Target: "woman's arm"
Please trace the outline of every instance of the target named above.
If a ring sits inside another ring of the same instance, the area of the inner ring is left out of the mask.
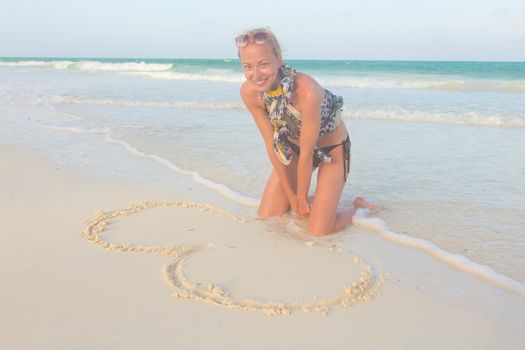
[[[241,86],[240,94],[244,103],[252,115],[264,141],[267,153],[282,185],[293,211],[297,212],[297,202],[296,191],[292,186],[284,165],[280,161],[275,154],[273,146],[273,135],[274,131],[273,126],[268,118],[268,114],[266,110],[263,102],[260,98],[257,91],[248,87],[244,82]]]
[[[302,123],[299,144],[301,152],[298,163],[297,178],[297,190],[298,212],[299,216],[307,216],[310,210],[307,198],[313,170],[313,158],[314,146],[317,144],[320,126],[320,121],[321,105],[323,97],[323,91],[316,81],[304,74],[298,73],[295,79],[294,103],[300,111],[302,115]]]

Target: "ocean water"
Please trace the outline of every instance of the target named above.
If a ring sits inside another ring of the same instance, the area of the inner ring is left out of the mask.
[[[380,230],[386,238],[430,252],[461,268],[474,270],[492,280],[525,293],[525,62],[498,62],[327,61],[288,60],[288,64],[313,76],[325,87],[345,99],[343,116],[352,140],[351,172],[340,205],[350,205],[357,194],[386,207],[375,215],[382,222]],[[271,169],[261,138],[250,115],[240,100],[239,87],[244,78],[238,60],[140,59],[0,58],[0,136],[2,140],[30,145],[61,163],[72,165],[88,172],[127,177],[173,186],[193,187],[197,200],[219,196],[230,210],[255,215],[255,208]],[[344,237],[351,234],[352,227],[337,238],[344,243]],[[283,232],[292,228],[282,225]]]

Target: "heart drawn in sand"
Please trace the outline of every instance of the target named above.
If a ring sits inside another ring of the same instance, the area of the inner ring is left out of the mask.
[[[161,254],[174,259],[172,262],[164,267],[165,279],[176,289],[172,296],[179,299],[197,299],[211,304],[238,310],[251,311],[261,311],[268,315],[288,315],[295,311],[328,313],[335,307],[349,308],[352,304],[368,302],[376,295],[382,281],[380,277],[373,280],[370,266],[358,257],[353,257],[353,263],[361,266],[360,280],[343,287],[338,294],[330,298],[315,298],[309,301],[290,303],[233,298],[220,287],[211,283],[193,283],[184,275],[184,263],[193,255],[205,249],[211,249],[215,246],[210,243],[188,245],[138,246],[111,243],[101,238],[107,224],[115,218],[135,214],[143,210],[162,207],[168,207],[196,209],[209,214],[216,215],[244,224],[258,224],[260,220],[243,218],[212,206],[193,202],[146,202],[131,204],[128,208],[115,210],[110,212],[96,211],[94,219],[82,222],[87,225],[83,232],[84,237],[90,242],[108,251],[113,251],[135,253],[148,253]]]

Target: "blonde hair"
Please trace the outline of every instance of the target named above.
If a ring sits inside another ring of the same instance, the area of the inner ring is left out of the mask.
[[[246,31],[243,33],[258,32],[263,32],[267,33],[269,38],[268,42],[270,45],[272,49],[274,56],[279,59],[280,57],[282,60],[282,50],[278,41],[275,35],[270,29],[269,27],[257,27],[259,28],[254,28]],[[238,56],[240,59],[240,49],[238,49]]]

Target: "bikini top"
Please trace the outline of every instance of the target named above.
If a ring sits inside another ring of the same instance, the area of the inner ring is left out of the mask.
[[[279,159],[284,165],[288,165],[291,160],[291,151],[288,139],[299,140],[301,128],[302,118],[301,113],[293,107],[292,103],[293,85],[296,74],[296,70],[286,65],[280,66],[280,73],[282,77],[278,88],[268,92],[259,92],[259,95],[264,101],[269,118],[274,128],[273,141],[273,147],[276,154]],[[342,97],[334,95],[328,89],[323,89],[324,97],[321,107],[319,138],[331,132],[335,131],[341,119],[339,111],[342,111],[343,101]],[[316,145],[314,148],[314,156],[316,156],[325,163],[331,163],[331,158]]]

